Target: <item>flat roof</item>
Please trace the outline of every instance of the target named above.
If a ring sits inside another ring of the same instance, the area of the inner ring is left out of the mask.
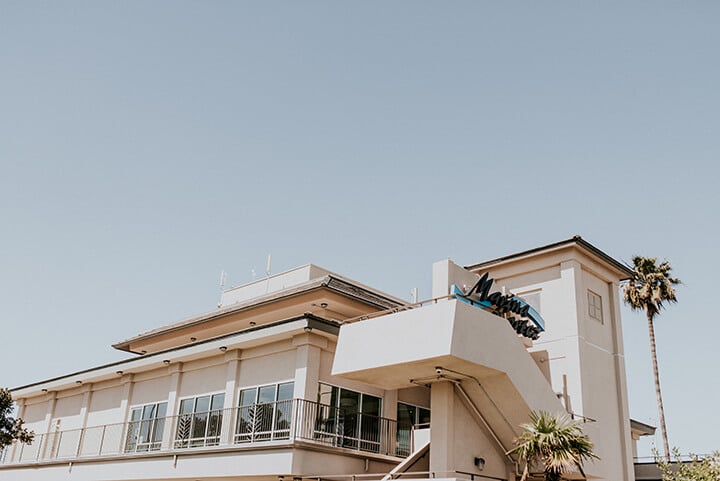
[[[299,295],[317,289],[326,288],[343,295],[377,307],[381,309],[386,309],[408,304],[405,301],[334,274],[330,274],[284,289],[275,291],[263,296],[257,297],[246,301],[167,325],[161,326],[113,344],[112,347],[119,350],[130,351],[129,347],[132,343],[153,338],[174,331],[230,315],[242,311],[251,309],[286,298]]]

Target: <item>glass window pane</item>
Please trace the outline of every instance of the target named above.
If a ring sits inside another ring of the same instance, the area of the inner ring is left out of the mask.
[[[224,393],[220,393],[222,394],[217,394],[212,396],[212,400],[210,409],[215,410],[222,409],[224,404]]]
[[[240,399],[239,406],[248,406],[254,404],[256,401],[257,388],[251,388],[249,389],[245,389],[241,391],[240,395]]]
[[[276,389],[276,385],[269,386],[263,386],[259,388],[258,397],[258,403],[265,403],[274,402],[275,400]]]
[[[167,406],[167,402],[163,402],[158,404],[157,413],[156,417],[161,418],[166,416]]]
[[[278,400],[288,400],[293,398],[294,390],[294,382],[289,382],[287,383],[283,383],[278,386],[278,397],[277,395]]]
[[[416,407],[414,406],[398,402],[397,407],[397,419],[398,425],[409,426],[414,425],[416,418]]]
[[[194,399],[186,399],[181,401],[180,408],[180,414],[188,414],[193,412],[194,403]]]
[[[431,413],[429,409],[422,408],[418,408],[418,424],[426,424],[430,423],[431,417]]]
[[[340,407],[341,414],[350,413],[358,413],[360,405],[360,393],[345,389],[341,389],[340,392],[339,409]]]
[[[141,408],[137,408],[132,410],[131,419],[132,422],[139,421],[141,418],[142,409]]]
[[[142,419],[145,420],[151,419],[155,417],[156,404],[144,406]]]
[[[210,396],[205,396],[197,398],[194,412],[199,413],[208,411],[210,406]]]
[[[379,416],[381,415],[381,398],[365,394],[362,394],[362,413],[366,415]]]

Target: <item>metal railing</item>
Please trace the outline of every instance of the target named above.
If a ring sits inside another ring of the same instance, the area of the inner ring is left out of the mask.
[[[282,401],[148,419],[136,421],[37,434],[31,444],[17,444],[0,453],[0,464],[20,464],[81,458],[124,455],[135,456],[153,452],[172,451],[218,446],[242,446],[272,442],[289,443],[297,440],[370,453],[400,456],[408,450],[402,434],[398,440],[397,421],[346,410],[301,399],[291,399]]]

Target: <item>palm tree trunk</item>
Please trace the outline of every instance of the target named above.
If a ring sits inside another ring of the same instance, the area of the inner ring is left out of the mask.
[[[658,405],[661,433],[663,443],[664,453],[666,461],[670,463],[670,453],[666,427],[663,404],[660,385],[658,363],[657,361],[656,346],[654,331],[653,316],[648,311],[647,315],[650,343],[654,378],[656,394]]]

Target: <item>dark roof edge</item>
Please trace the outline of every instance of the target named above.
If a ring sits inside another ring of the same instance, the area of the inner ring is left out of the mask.
[[[570,245],[575,244],[583,248],[601,259],[621,273],[625,276],[621,280],[632,277],[633,271],[626,265],[612,257],[582,238],[581,236],[577,235],[572,238],[542,246],[479,263],[467,266],[465,266],[465,269],[471,270],[515,259],[548,250],[551,250]]]
[[[98,370],[121,365],[143,358],[150,358],[187,348],[196,346],[219,340],[240,334],[261,330],[266,328],[280,325],[304,319],[308,320],[308,327],[316,328],[325,332],[336,335],[339,333],[340,323],[336,321],[329,320],[310,313],[305,314],[282,320],[249,328],[196,342],[192,344],[173,347],[165,350],[143,355],[137,355],[137,356],[90,368],[67,374],[21,386],[9,389],[12,392],[60,380],[74,376],[89,373]]]

